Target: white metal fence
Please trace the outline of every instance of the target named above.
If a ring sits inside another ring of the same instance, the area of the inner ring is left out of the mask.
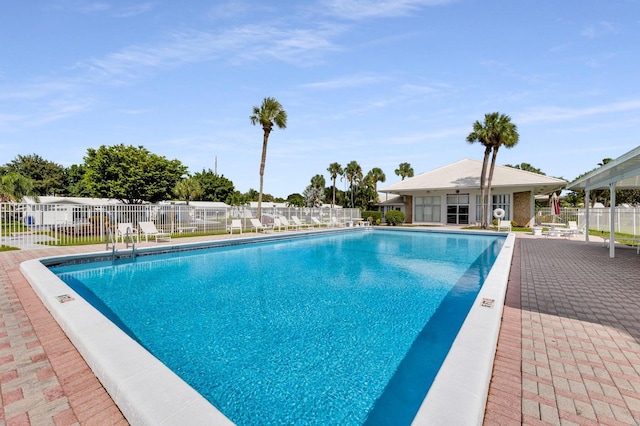
[[[135,230],[139,222],[150,221],[154,223],[159,231],[179,235],[202,235],[226,232],[232,219],[240,219],[244,229],[251,229],[250,219],[256,217],[257,209],[248,207],[202,207],[168,204],[151,204],[139,205],[115,204],[99,205],[0,203],[0,245],[22,248],[32,248],[44,245],[68,245],[106,242],[111,233],[115,233],[119,223],[131,224]],[[261,222],[266,225],[272,223],[274,218],[282,216],[288,219],[295,216],[308,224],[312,224],[311,216],[317,217],[322,222],[348,223],[359,219],[361,214],[359,209],[328,208],[262,207]]]
[[[586,223],[585,208],[562,208],[560,214],[554,218],[551,208],[541,208],[536,213],[536,224],[547,223],[557,221],[565,223],[569,221],[577,221],[579,229],[583,229]],[[619,233],[629,234],[637,236],[640,235],[640,208],[615,207],[615,231]],[[591,208],[589,211],[589,230],[596,231],[609,232],[610,216],[610,208]]]

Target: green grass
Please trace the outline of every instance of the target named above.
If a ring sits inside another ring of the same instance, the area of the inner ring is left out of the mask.
[[[19,248],[15,247],[8,246],[4,245],[0,245],[0,252],[8,251],[19,250],[20,250]]]

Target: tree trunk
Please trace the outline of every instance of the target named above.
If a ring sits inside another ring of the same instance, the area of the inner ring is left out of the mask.
[[[491,191],[492,180],[495,167],[496,159],[499,146],[495,146],[493,150],[492,160],[488,178],[487,183],[487,204],[488,202],[487,210],[487,214],[488,218],[492,218],[491,210],[492,206]]]
[[[485,179],[489,156],[491,149],[490,147],[486,147],[485,150],[483,164],[480,179],[481,203],[481,228],[484,229],[486,228],[486,209],[485,186]]]
[[[263,145],[261,161],[260,168],[260,176],[259,193],[257,213],[257,218],[261,220],[261,206],[263,194],[263,179],[266,160],[267,146],[269,134],[269,130],[266,128],[264,128]]]

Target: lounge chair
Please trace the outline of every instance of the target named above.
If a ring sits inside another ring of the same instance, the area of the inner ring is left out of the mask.
[[[134,237],[139,243],[139,235],[137,230],[132,223],[118,223],[117,228],[116,243],[119,237],[124,244],[126,238],[130,240],[130,241],[134,241]]]
[[[154,237],[156,242],[165,241],[171,241],[171,234],[164,232],[160,232],[156,227],[154,223],[149,221],[150,222],[139,222],[138,224],[140,228],[140,233],[144,236],[147,243],[150,236]]]
[[[227,229],[232,235],[234,230],[239,230],[239,233],[242,234],[242,224],[240,219],[232,219],[231,224],[227,226]]]
[[[329,226],[334,227],[343,227],[346,225],[342,222],[338,221],[339,220],[335,217],[331,217],[330,219]]]
[[[273,229],[276,230],[280,231],[283,227],[286,231],[286,229],[279,218],[275,217],[273,220]]]
[[[568,221],[568,227],[565,229],[560,229],[558,230],[561,236],[564,236],[568,238],[571,238],[572,236],[580,234],[581,232],[578,228],[577,222],[575,221]]]
[[[305,227],[308,229],[312,229],[313,227],[313,225],[304,223],[296,216],[291,216],[291,218],[295,225],[300,229],[303,227]]]
[[[319,227],[325,226],[328,227],[329,225],[329,224],[325,222],[321,222],[317,217],[312,216],[311,219],[313,223]]]
[[[511,225],[511,221],[507,220],[499,220],[498,223],[497,227],[497,231],[500,231],[505,230],[509,232],[511,232],[512,228]]]
[[[273,230],[273,225],[263,225],[261,221],[256,218],[252,218],[250,219],[252,226],[256,233],[260,231],[267,233],[269,230]]]
[[[299,230],[300,228],[300,226],[294,223],[290,223],[285,216],[281,216],[280,219],[282,225],[285,229],[286,230],[291,229],[295,229]]]

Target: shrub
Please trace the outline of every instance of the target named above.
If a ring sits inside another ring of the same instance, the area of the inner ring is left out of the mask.
[[[382,217],[382,212],[376,211],[363,211],[361,216],[372,224],[380,225]]]
[[[393,210],[386,213],[385,218],[388,224],[395,226],[404,222],[405,218],[405,216],[403,212],[397,210]]]

